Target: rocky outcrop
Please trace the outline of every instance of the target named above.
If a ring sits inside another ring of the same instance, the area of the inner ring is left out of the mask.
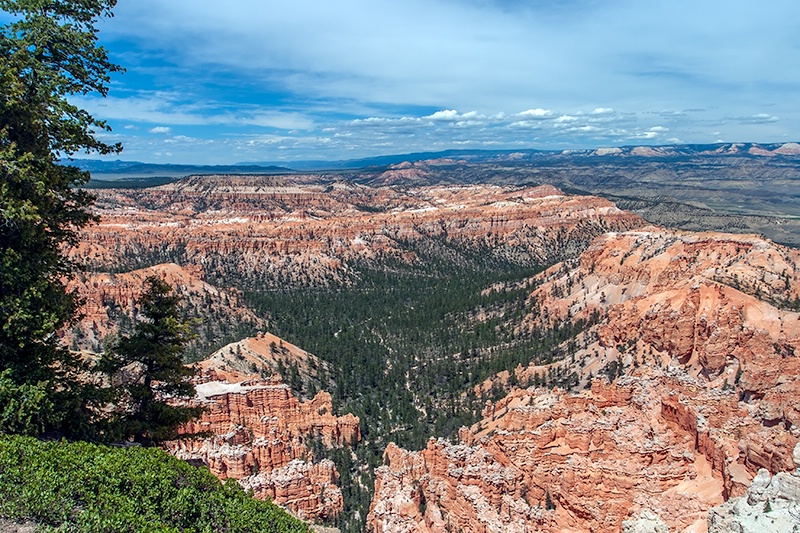
[[[268,332],[262,332],[254,336],[226,345],[198,363],[199,367],[209,380],[222,380],[235,383],[256,375],[264,376],[277,375],[294,386],[295,391],[302,389],[310,383],[319,383],[320,372],[327,373],[329,368],[328,363],[308,352]],[[329,383],[321,383],[324,388]]]
[[[800,252],[751,236],[719,234],[690,234],[653,228],[636,231],[603,236],[582,254],[578,263],[556,265],[542,277],[543,283],[531,296],[532,307],[547,311],[531,313],[521,329],[549,327],[568,321],[584,320],[598,322],[586,334],[570,369],[584,376],[600,372],[614,361],[629,367],[637,365],[676,365],[713,388],[737,389],[742,400],[756,409],[765,426],[800,427],[800,413],[797,400],[800,392]],[[754,461],[776,473],[781,467],[767,465],[763,456]]]
[[[302,182],[302,176],[290,179],[245,177],[196,177],[149,190],[99,190],[96,211],[101,221],[81,235],[81,243],[70,254],[91,269],[131,268],[147,261],[161,262],[166,259],[198,269],[208,281],[236,279],[262,288],[345,283],[355,275],[350,265],[391,260],[412,263],[421,259],[414,248],[445,254],[462,254],[463,261],[476,251],[522,265],[548,263],[574,254],[603,231],[628,229],[644,224],[641,219],[600,198],[568,196],[551,186],[522,188],[479,185],[407,188],[373,187],[336,183],[324,185]]]
[[[710,390],[681,371],[640,370],[610,386],[595,380],[590,392],[570,393],[564,391],[518,390],[496,404],[488,405],[483,422],[469,430],[462,430],[459,444],[431,440],[421,452],[407,452],[390,444],[384,455],[384,465],[376,470],[376,490],[369,517],[370,531],[617,531],[625,527],[633,531],[659,531],[663,523],[670,531],[703,530],[709,508],[722,503],[732,492],[742,494],[751,478],[734,437],[735,432],[761,434],[762,442],[780,442],[786,430],[762,427],[738,402],[735,391]],[[787,442],[795,444],[798,438],[790,437]]]
[[[331,460],[324,459],[316,463],[295,458],[284,466],[268,471],[261,471],[257,474],[240,479],[240,484],[247,490],[252,490],[255,498],[268,499],[290,509],[296,514],[303,518],[315,520],[335,517],[343,508],[343,499],[341,490],[338,486],[339,476],[334,464]]]
[[[312,400],[301,402],[293,395],[289,387],[278,378],[267,380],[255,378],[234,383],[216,380],[220,376],[219,369],[207,370],[207,381],[197,384],[198,404],[206,408],[201,418],[186,425],[182,430],[187,437],[167,443],[166,449],[181,459],[204,462],[219,479],[234,478],[260,498],[268,498],[286,507],[300,517],[313,520],[333,517],[342,510],[343,503],[341,491],[337,485],[339,475],[332,462],[325,460],[315,462],[309,445],[310,441],[319,441],[319,446],[351,446],[360,439],[358,418],[350,414],[339,417],[334,415],[330,394],[320,391]],[[236,372],[226,371],[229,377]],[[193,435],[209,435],[199,438]]]
[[[180,296],[181,304],[188,316],[195,318],[204,337],[223,337],[225,330],[245,325],[254,330],[264,329],[266,324],[241,302],[237,291],[220,289],[200,279],[202,272],[195,267],[183,267],[173,263],[165,263],[127,272],[116,273],[106,272],[88,272],[80,274],[70,281],[68,288],[75,291],[82,302],[80,320],[72,327],[61,332],[63,342],[74,349],[97,353],[103,351],[103,341],[109,335],[119,332],[128,333],[138,313],[136,303],[145,286],[145,279],[150,276],[156,276],[165,280]],[[206,342],[217,338],[204,338]]]
[[[550,365],[516,369],[517,382],[573,373],[579,377],[574,391],[591,386],[589,393],[537,388],[516,391],[497,403],[487,402],[483,420],[470,430],[462,430],[458,445],[432,440],[424,451],[407,452],[390,445],[376,474],[376,491],[369,518],[372,531],[550,531],[694,531],[705,530],[709,509],[744,494],[759,468],[782,477],[798,465],[792,453],[800,437],[800,316],[797,311],[800,286],[800,253],[752,236],[680,233],[656,228],[600,236],[575,262],[560,263],[536,278],[529,304],[532,311],[517,331],[521,334],[583,321],[587,329],[560,352],[566,357]]]
[[[720,506],[711,509],[708,518],[708,533],[759,533],[767,531],[775,533],[794,533],[800,530],[800,466],[798,466],[796,472],[780,472],[771,477],[768,470],[761,469],[744,495],[730,500]],[[800,444],[796,444],[794,451],[794,463],[800,465]]]
[[[669,528],[659,516],[650,510],[645,508],[640,512],[639,516],[622,522],[622,533],[669,533]]]
[[[421,452],[407,452],[390,445],[384,455],[384,465],[376,471],[376,491],[369,518],[371,531],[472,531],[613,531],[621,529],[622,523],[646,509],[654,511],[673,531],[704,523],[706,509],[723,501],[725,481],[710,457],[698,442],[717,438],[709,429],[677,425],[663,403],[686,379],[658,372],[623,379],[613,386],[596,381],[591,391],[580,393],[530,391],[520,390],[487,409],[486,418],[476,427],[461,432],[459,445],[433,440]],[[687,409],[703,409],[706,415],[725,416],[726,398],[686,395],[675,399],[687,404]]]

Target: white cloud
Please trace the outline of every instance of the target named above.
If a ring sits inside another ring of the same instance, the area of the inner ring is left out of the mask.
[[[460,117],[459,113],[455,110],[441,110],[443,111],[438,111],[428,116],[422,118],[425,119],[435,121],[457,121]]]
[[[522,121],[518,121],[510,123],[509,127],[513,128],[526,129],[543,129],[544,127],[541,121],[527,120]]]
[[[553,112],[548,109],[536,108],[534,109],[529,109],[525,111],[520,112],[518,115],[522,117],[526,117],[545,118],[553,116]]]
[[[158,126],[152,128],[148,130],[148,133],[155,134],[170,134],[172,130],[170,127],[162,126]]]
[[[140,0],[118,4],[116,17],[104,24],[103,31],[139,40],[190,69],[224,66],[227,73],[235,72],[269,84],[315,97],[337,97],[401,104],[415,103],[448,109],[471,108],[481,111],[521,108],[534,95],[550,109],[580,102],[602,101],[617,109],[628,108],[632,98],[649,100],[653,107],[704,107],[716,99],[742,100],[743,94],[721,91],[720,84],[751,85],[776,79],[796,84],[800,71],[784,64],[779,78],[775,76],[776,65],[762,59],[778,49],[796,50],[794,20],[800,19],[800,8],[796,2],[777,0],[770,10],[731,9],[723,0],[710,0],[700,5],[684,0],[655,5],[628,0],[571,3],[567,10],[552,2],[518,4],[518,9],[501,2],[454,2],[450,0],[411,0],[395,3],[354,0],[332,3],[319,0],[265,4],[257,0],[232,0],[223,7],[209,0]],[[414,39],[409,39],[408,28],[414,28]]]
[[[776,0],[769,10],[731,9],[726,1],[651,3],[629,0],[550,2],[501,2],[446,0],[408,0],[404,2],[369,2],[365,0],[278,2],[232,0],[223,6],[210,0],[140,0],[118,3],[115,18],[103,21],[100,37],[124,40],[128,75],[113,83],[109,99],[80,98],[75,101],[120,131],[131,153],[155,154],[143,132],[192,135],[179,143],[187,157],[226,157],[236,149],[263,160],[273,149],[313,157],[315,149],[344,154],[374,155],[376,150],[436,149],[459,145],[585,147],[637,139],[653,143],[683,139],[687,142],[712,142],[718,137],[766,142],[798,136],[800,121],[793,99],[800,87],[800,62],[765,60],[781,49],[787,58],[800,50],[796,34],[800,2]],[[203,147],[189,152],[192,141]]]
[[[573,116],[569,115],[560,115],[555,121],[557,124],[568,123],[574,122],[578,120],[578,117]]]
[[[237,117],[231,117],[230,122],[234,124],[259,126],[290,130],[294,129],[307,130],[313,129],[315,122],[308,117],[299,113],[262,112],[258,112],[253,114],[247,114]],[[208,120],[214,121],[218,118],[212,116]]]
[[[741,123],[748,124],[761,124],[775,122],[780,121],[779,117],[765,113],[761,113],[750,116],[740,117],[736,117],[731,120],[733,120]]]

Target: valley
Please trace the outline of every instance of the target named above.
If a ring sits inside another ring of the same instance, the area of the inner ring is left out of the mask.
[[[784,1],[772,6],[527,2],[310,3],[5,0],[0,3],[0,265],[0,529],[85,532],[554,533],[800,533],[800,148],[795,96],[800,80],[791,63],[800,4]]]
[[[198,400],[212,407],[196,425],[213,433],[204,440],[185,439],[167,446],[180,457],[208,464],[219,477],[232,477],[302,516],[349,531],[606,531],[655,515],[673,531],[703,530],[710,509],[744,493],[760,467],[773,473],[793,471],[800,417],[795,407],[800,385],[800,253],[757,236],[663,229],[599,196],[567,194],[529,169],[514,169],[505,162],[436,161],[399,164],[379,172],[290,174],[269,176],[195,176],[149,188],[95,190],[98,223],[85,229],[70,254],[86,271],[73,282],[86,301],[83,320],[63,334],[74,349],[98,353],[107,334],[130,325],[140,280],[155,271],[176,287],[199,334],[187,357],[202,368]],[[576,183],[556,172],[542,171],[551,182],[570,190]],[[683,207],[696,200],[689,193],[678,200]]]

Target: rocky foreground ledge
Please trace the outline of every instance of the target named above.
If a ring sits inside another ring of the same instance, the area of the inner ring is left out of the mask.
[[[350,414],[335,416],[329,393],[321,392],[308,401],[299,401],[277,374],[265,379],[254,375],[245,375],[229,368],[223,372],[221,359],[235,352],[227,346],[200,364],[205,370],[202,382],[197,385],[197,404],[207,408],[201,417],[181,429],[187,437],[165,444],[168,450],[179,458],[204,463],[220,479],[236,478],[246,489],[252,489],[256,498],[266,498],[285,507],[302,519],[317,521],[336,516],[343,508],[342,494],[338,485],[339,473],[331,460],[314,461],[308,445],[313,439],[328,448],[354,445],[360,438],[358,418]],[[246,346],[241,357],[253,358],[258,355],[254,350],[265,344],[263,335],[237,344]],[[203,438],[195,438],[193,434],[208,434]],[[266,365],[269,361],[265,355],[261,360]]]

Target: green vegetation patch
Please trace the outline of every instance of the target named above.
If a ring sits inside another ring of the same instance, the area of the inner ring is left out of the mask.
[[[272,503],[251,498],[233,479],[222,483],[205,468],[196,468],[155,448],[114,448],[87,443],[43,442],[33,438],[2,436],[0,440],[0,516],[15,520],[30,520],[40,524],[43,531],[102,532],[309,532],[309,527]]]

